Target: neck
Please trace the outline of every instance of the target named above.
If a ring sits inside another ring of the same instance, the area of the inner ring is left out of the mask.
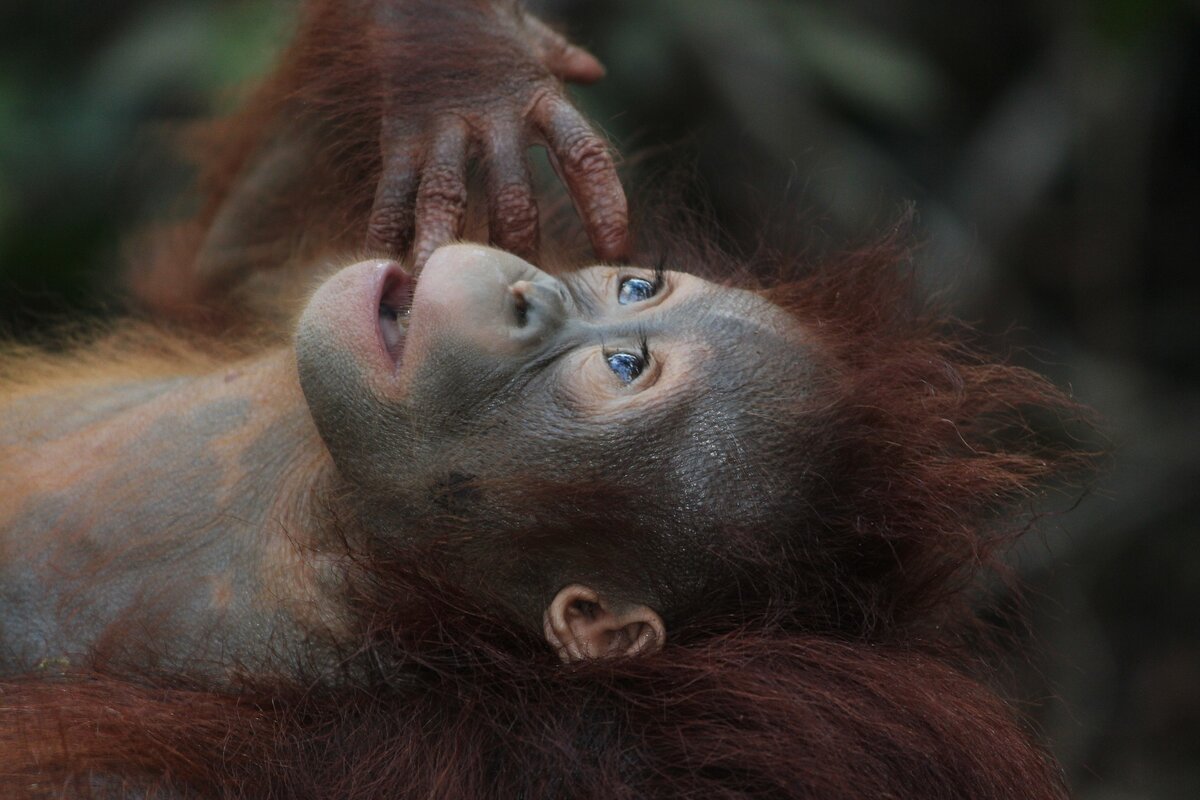
[[[271,521],[294,522],[306,512],[313,488],[325,474],[328,459],[309,418],[299,387],[290,350],[280,350],[197,376],[158,374],[112,380],[87,376],[74,385],[52,385],[43,391],[29,390],[0,402],[5,419],[0,428],[0,461],[5,467],[3,497],[34,501],[54,495],[72,505],[91,500],[116,512],[140,506],[148,513],[133,515],[139,527],[159,536],[172,518],[192,518],[191,528],[205,516],[223,530],[269,526]]]
[[[36,653],[43,658],[92,650],[118,624],[140,630],[151,624],[172,632],[171,651],[189,654],[192,662],[219,652],[222,661],[260,662],[266,650],[338,625],[311,612],[332,604],[313,602],[336,585],[336,555],[326,555],[320,521],[321,487],[329,481],[333,468],[308,415],[289,348],[198,376],[157,375],[113,382],[85,379],[85,384],[5,398],[0,444],[0,588],[22,578],[32,586],[18,608],[0,609],[30,620],[32,633],[49,618],[58,652]],[[51,598],[76,595],[89,607],[81,617],[53,607]]]

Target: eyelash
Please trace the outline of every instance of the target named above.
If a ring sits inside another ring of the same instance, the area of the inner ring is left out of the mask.
[[[654,270],[654,278],[652,284],[656,294],[663,286],[665,282],[666,260],[665,256],[659,259],[656,264]]]
[[[650,355],[648,345],[648,338],[644,331],[638,331],[639,353],[643,362],[643,370],[650,364]]]

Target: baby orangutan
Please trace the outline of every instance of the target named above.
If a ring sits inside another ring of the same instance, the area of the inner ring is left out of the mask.
[[[815,452],[815,414],[803,403],[818,384],[809,338],[793,318],[753,292],[716,285],[683,272],[597,266],[553,277],[514,256],[478,245],[455,245],[436,250],[416,284],[395,261],[364,261],[337,272],[318,289],[299,320],[295,346],[196,374],[80,375],[69,359],[63,383],[36,383],[10,397],[0,435],[4,464],[3,570],[4,670],[12,673],[102,650],[140,670],[150,666],[135,655],[120,655],[122,636],[145,637],[166,649],[172,672],[200,671],[226,680],[234,670],[286,672],[301,648],[310,659],[318,642],[340,654],[353,619],[341,601],[355,572],[351,555],[439,544],[530,627],[542,630],[565,659],[657,649],[665,639],[663,619],[704,588],[707,558],[734,530],[782,541],[804,516],[807,461],[794,460],[796,448]]]
[[[1075,404],[1036,375],[978,354],[964,331],[912,300],[910,280],[890,244],[822,265],[737,262],[688,229],[632,238],[610,151],[564,97],[560,79],[597,80],[602,67],[509,0],[312,0],[283,64],[244,111],[207,129],[198,217],[164,238],[133,281],[137,299],[176,327],[132,322],[57,353],[12,347],[0,360],[0,784],[6,797],[403,798],[1065,797],[1059,772],[1002,701],[970,672],[961,641],[980,626],[971,596],[998,563],[1012,504],[1086,458],[1031,433],[1030,416],[1078,417]],[[535,142],[548,147],[598,258],[539,260],[538,215],[522,151]],[[468,160],[484,170],[491,247],[463,241]]]

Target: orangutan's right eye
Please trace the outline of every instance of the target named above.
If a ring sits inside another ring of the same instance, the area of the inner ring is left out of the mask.
[[[619,352],[607,356],[607,362],[611,370],[625,383],[630,383],[640,375],[645,367],[645,362],[640,355],[624,352]]]

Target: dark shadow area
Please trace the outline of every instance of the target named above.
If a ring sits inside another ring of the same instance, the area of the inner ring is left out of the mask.
[[[695,200],[747,251],[765,235],[818,250],[868,240],[914,203],[916,256],[928,288],[944,293],[953,309],[1103,414],[1112,438],[1113,466],[1074,512],[1050,519],[1016,557],[1025,579],[1034,663],[1014,666],[1018,692],[1066,767],[1079,798],[1200,797],[1200,447],[1200,200],[1200,11],[1195,3],[1167,0],[1085,0],[1075,3],[924,0],[824,3],[771,0],[547,0],[533,4],[606,62],[609,78],[575,94],[627,155],[631,184],[681,168],[696,179]],[[169,214],[186,172],[167,158],[167,137],[180,123],[223,107],[236,87],[265,69],[288,27],[291,4],[258,0],[115,0],[87,3],[47,0],[0,7],[0,330],[22,339],[63,318],[103,312],[114,303],[124,237],[143,223]]]

